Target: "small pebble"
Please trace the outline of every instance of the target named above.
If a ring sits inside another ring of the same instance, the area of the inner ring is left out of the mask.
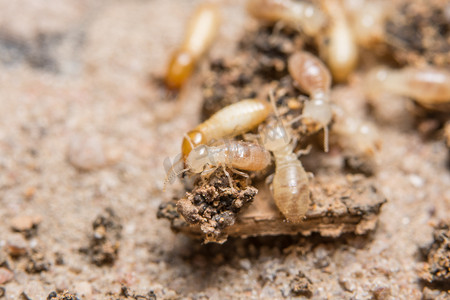
[[[14,278],[14,273],[8,269],[3,267],[0,267],[0,285],[6,283],[10,281]]]
[[[102,138],[97,136],[73,135],[69,143],[68,154],[68,161],[76,168],[83,171],[91,171],[105,167],[118,161],[122,154],[120,149],[107,146]]]
[[[42,220],[41,216],[36,215],[34,216],[20,216],[14,217],[11,221],[11,226],[13,230],[23,232],[21,231],[26,231],[31,229],[35,226],[39,225]]]

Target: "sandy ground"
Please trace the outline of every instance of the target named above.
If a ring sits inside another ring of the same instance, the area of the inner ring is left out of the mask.
[[[273,237],[230,240],[223,245],[203,245],[184,236],[171,233],[168,221],[155,219],[159,204],[173,195],[179,187],[175,184],[165,194],[161,191],[165,173],[162,161],[178,153],[183,133],[197,124],[201,100],[199,76],[194,77],[176,102],[168,100],[164,91],[150,79],[162,74],[170,52],[182,37],[184,24],[198,1],[85,1],[67,0],[50,8],[45,1],[22,0],[13,2],[2,0],[0,4],[0,212],[0,263],[13,277],[0,283],[7,299],[46,299],[50,292],[67,290],[83,299],[117,299],[122,285],[143,296],[152,290],[158,299],[192,298],[197,299],[270,299],[294,296],[295,285],[305,276],[310,279],[312,299],[421,299],[424,288],[418,274],[421,262],[419,247],[432,241],[433,225],[450,213],[450,175],[448,167],[448,150],[441,139],[422,139],[413,126],[394,120],[389,124],[378,122],[384,145],[380,153],[380,169],[375,175],[379,187],[389,201],[383,207],[376,231],[368,236],[360,237],[349,235],[334,240],[317,237]],[[79,250],[90,246],[94,232],[91,226],[98,215],[107,216],[107,207],[114,211],[122,228],[117,247],[118,255],[113,264],[94,265],[89,254]],[[247,21],[240,1],[223,1],[225,25],[211,55],[220,56],[231,52]],[[88,146],[96,155],[86,167],[99,166],[93,170],[83,171],[83,150]]]

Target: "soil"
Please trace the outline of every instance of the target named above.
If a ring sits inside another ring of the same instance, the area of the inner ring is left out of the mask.
[[[449,151],[444,141],[443,123],[429,125],[433,115],[419,113],[409,100],[401,99],[386,106],[370,109],[361,90],[363,70],[357,70],[346,85],[334,86],[332,95],[333,101],[352,110],[356,116],[376,126],[382,139],[382,147],[376,154],[375,168],[368,173],[347,166],[342,144],[334,143],[329,153],[323,153],[317,134],[311,154],[301,158],[306,170],[313,173],[312,194],[321,195],[325,185],[338,185],[358,201],[344,203],[343,211],[352,206],[356,212],[370,212],[375,219],[360,228],[368,230],[359,235],[354,226],[334,235],[322,235],[320,231],[300,234],[280,234],[243,238],[231,235],[224,244],[204,244],[183,234],[173,234],[168,220],[156,219],[160,203],[169,203],[166,210],[174,212],[173,200],[185,197],[184,185],[176,183],[163,192],[165,173],[163,161],[176,156],[185,132],[199,124],[210,63],[229,59],[238,53],[241,37],[258,30],[259,25],[247,16],[241,0],[221,1],[224,22],[220,34],[209,56],[198,67],[196,73],[179,94],[168,93],[155,79],[162,77],[171,52],[182,38],[184,27],[198,1],[106,1],[69,0],[50,6],[44,0],[0,0],[0,81],[2,89],[0,105],[0,263],[0,299],[277,299],[281,298],[342,299],[444,299],[449,297],[447,287],[434,282],[446,267],[442,240],[433,235],[440,221],[448,219],[450,211]],[[361,178],[362,187],[376,186],[360,191],[374,195],[375,203],[359,196],[357,190],[349,187],[349,178]],[[282,81],[284,69],[281,58],[271,69],[280,70],[273,79]],[[317,197],[325,206],[316,208],[325,212],[334,195]],[[257,184],[258,193],[248,211],[261,195],[271,195]],[[244,73],[242,82],[258,80],[251,72]],[[241,98],[253,95],[240,87],[236,92]],[[424,264],[432,265],[435,256],[443,262],[425,270]],[[288,54],[290,45],[280,51]]]
[[[240,210],[252,202],[258,190],[246,184],[244,179],[236,180],[235,176],[231,177],[228,171],[220,168],[215,171],[207,178],[199,178],[195,188],[184,197],[176,202],[177,211],[181,215],[176,217],[181,219],[192,225],[198,224],[205,237],[205,242],[213,241],[218,242],[225,242],[227,237],[224,231],[227,227],[234,225],[236,217],[239,214]],[[229,179],[224,171],[228,173]],[[163,203],[163,207],[167,206]]]
[[[386,23],[386,38],[391,50],[398,62],[402,64],[417,65],[431,64],[445,67],[450,64],[450,21],[448,2],[437,0],[428,1],[424,0],[417,0],[412,2],[406,2],[398,1],[397,7],[399,13],[390,14]]]
[[[435,227],[433,234],[434,242],[423,250],[427,262],[424,264],[422,278],[428,282],[431,283],[442,286],[442,289],[450,289],[450,244],[449,235],[450,231],[448,222],[442,222]]]

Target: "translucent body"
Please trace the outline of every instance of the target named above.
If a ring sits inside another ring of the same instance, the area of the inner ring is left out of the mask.
[[[220,20],[220,14],[217,6],[211,3],[206,3],[198,7],[193,16],[190,22],[183,42],[179,49],[174,52],[170,60],[165,80],[167,87],[173,89],[179,89],[186,81],[190,76],[197,62],[207,51],[210,47],[218,32]]]
[[[381,139],[377,129],[373,125],[358,118],[353,117],[349,114],[341,109],[336,108],[336,121],[333,127],[333,133],[338,137],[339,143],[346,151],[356,156],[369,160],[373,159],[378,150],[381,148]]]
[[[222,165],[242,170],[251,171],[257,171],[266,168],[271,162],[271,157],[269,152],[263,147],[257,144],[241,141],[227,140],[226,142],[217,146],[211,146],[201,145],[193,149],[188,156],[186,160],[186,165],[190,172],[197,173],[202,173],[207,165],[216,167]]]
[[[331,71],[333,78],[336,82],[341,82],[346,81],[349,75],[354,69],[356,66],[358,58],[358,48],[351,28],[341,3],[337,0],[323,0],[322,2],[324,10],[328,13],[330,20],[323,40],[320,46],[320,52]]]
[[[187,133],[187,137],[184,138],[182,145],[182,156],[186,159],[193,147],[203,144],[206,144],[214,139],[218,140],[227,137],[235,136],[246,132],[254,128],[264,121],[272,110],[271,105],[267,102],[256,99],[246,99],[225,107],[217,112],[204,122],[200,124],[194,129]]]
[[[274,23],[280,21],[294,27],[299,27],[307,34],[313,36],[317,35],[321,28],[325,25],[326,21],[325,15],[322,12],[318,7],[308,2],[287,0],[249,0],[247,3],[247,10],[249,14],[258,19]]]
[[[344,3],[351,25],[355,38],[358,44],[365,47],[369,47],[379,42],[383,42],[385,38],[385,22],[390,12],[388,4],[390,3],[383,0],[346,0]]]
[[[278,124],[274,127],[266,126],[261,132],[262,143],[266,149],[272,152],[275,158],[276,167],[272,185],[272,190],[274,201],[278,208],[288,221],[296,223],[301,222],[308,208],[310,196],[309,193],[309,182],[308,177],[300,161],[297,157],[295,153],[293,153],[294,147],[290,136],[282,124]]]
[[[366,78],[365,86],[369,96],[375,98],[379,96],[383,93],[389,93],[412,98],[422,105],[429,108],[447,111],[450,111],[450,72],[445,69],[430,66],[421,68],[407,67],[400,70],[394,70],[386,68],[379,68],[370,72]]]
[[[288,60],[288,69],[291,76],[303,90],[309,94],[313,98],[328,98],[331,85],[331,76],[326,66],[315,56],[308,52],[302,51],[298,51],[291,55]]]
[[[306,102],[303,109],[301,118],[314,121],[313,122],[320,124],[320,128],[326,130],[332,118],[332,112],[329,98],[331,83],[331,75],[327,68],[316,56],[304,51],[298,51],[289,57],[288,64],[288,69],[291,76],[304,91],[310,95],[310,101]],[[328,137],[326,132],[325,137],[325,148],[327,152]]]

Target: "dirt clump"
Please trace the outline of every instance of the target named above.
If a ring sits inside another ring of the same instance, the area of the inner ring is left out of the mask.
[[[67,291],[65,291],[62,293],[58,293],[54,291],[47,296],[47,300],[79,300],[81,299],[72,294]]]
[[[50,270],[51,264],[46,254],[48,252],[42,246],[31,247],[23,241],[18,239],[14,241],[9,241],[5,248],[5,251],[0,251],[0,270],[5,271],[9,270],[9,271],[13,272],[18,269],[23,270],[30,274],[36,274]],[[7,272],[0,272],[0,283],[7,278]]]
[[[38,227],[42,220],[42,216],[18,216],[12,219],[11,222],[11,227],[13,231],[20,232],[24,235],[25,238],[29,239],[37,235],[38,231]]]
[[[93,233],[90,238],[90,245],[86,248],[81,248],[80,252],[87,254],[89,256],[92,263],[98,266],[108,265],[112,265],[118,257],[121,236],[122,226],[119,218],[112,209],[108,208],[105,212],[97,217],[92,224],[93,228]]]
[[[442,0],[421,0],[417,1],[403,1],[397,11],[389,16],[386,25],[387,42],[391,49],[394,56],[400,63],[405,64],[419,65],[430,64],[444,67],[450,65],[450,26],[448,14],[448,1]]]
[[[426,261],[420,274],[422,279],[429,283],[444,289],[450,289],[450,222],[441,221],[435,228],[433,234],[433,243],[423,251],[426,256]]]
[[[267,27],[262,27],[255,31],[247,32],[241,39],[237,50],[234,56],[215,59],[210,62],[209,70],[205,72],[202,90],[204,101],[202,111],[203,120],[207,118],[220,109],[228,105],[247,98],[257,98],[266,95],[264,86],[274,81],[288,80],[287,59],[296,49],[301,49],[304,42],[297,32],[286,27],[275,31],[274,27],[269,26]]]
[[[226,228],[234,224],[237,215],[241,209],[253,201],[254,196],[257,194],[257,189],[247,185],[246,180],[241,178],[237,179],[237,175],[231,175],[229,179],[222,168],[218,168],[205,180],[201,178],[196,186],[191,192],[187,192],[185,197],[179,200],[176,205],[178,213],[185,219],[188,224],[199,225],[201,230],[205,236],[205,242],[224,242],[228,236],[222,231]],[[229,187],[231,182],[233,187]]]
[[[310,298],[312,296],[313,290],[313,285],[310,279],[301,271],[299,271],[299,272],[291,282],[290,285],[291,289],[291,293],[295,296],[302,296]]]
[[[155,293],[151,290],[144,295],[140,294],[138,294],[129,288],[125,286],[122,286],[120,292],[118,293],[113,294],[108,298],[106,299],[115,300],[156,300],[157,298]]]
[[[51,265],[46,258],[43,250],[37,248],[33,248],[29,253],[27,259],[26,269],[25,267],[26,272],[31,273],[40,273],[49,270]]]

